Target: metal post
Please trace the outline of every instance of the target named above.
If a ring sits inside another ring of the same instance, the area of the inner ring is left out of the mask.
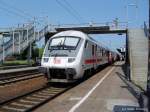
[[[19,33],[19,55],[21,53],[21,49],[20,44],[21,43],[20,40],[20,31]]]
[[[5,59],[5,54],[4,41],[4,37],[2,35],[2,39],[3,51],[3,63]]]
[[[40,40],[40,33],[38,29],[38,40]]]
[[[34,40],[36,40],[35,31],[35,16],[34,18],[33,24],[34,30],[34,35],[33,33],[34,37]]]
[[[135,15],[136,13],[135,18],[135,22],[136,24],[134,25],[137,25],[136,27],[139,25],[137,24],[138,22],[138,0],[135,0],[135,6],[136,10]]]
[[[126,7],[126,19],[127,25],[126,26],[128,29],[128,4]]]
[[[36,40],[36,37],[35,32],[36,34],[35,29],[35,24],[34,26],[34,40]]]
[[[135,5],[136,9],[136,23],[138,19],[138,4],[137,0],[136,1],[136,7]]]
[[[13,30],[13,55],[15,51],[15,45],[14,38],[15,34]]]
[[[30,41],[28,49],[28,64],[31,65],[32,52],[32,45]]]
[[[135,15],[136,17],[135,19],[137,23],[138,18],[138,7],[137,2],[136,0],[136,4],[130,4],[126,5],[126,15],[127,27],[128,28],[129,21],[128,16],[128,11],[129,11],[128,7],[131,6],[135,6],[136,10],[135,14],[137,15]]]
[[[27,30],[27,44],[29,44],[28,32],[28,27]]]

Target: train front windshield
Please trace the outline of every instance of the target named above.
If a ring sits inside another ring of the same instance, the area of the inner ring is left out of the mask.
[[[49,45],[48,49],[51,50],[75,50],[76,49],[78,44],[80,40],[80,38],[78,37],[72,37],[66,36],[68,37],[56,37],[51,39]]]

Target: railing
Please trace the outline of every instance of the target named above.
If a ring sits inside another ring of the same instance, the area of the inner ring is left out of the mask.
[[[16,29],[17,32],[20,33],[20,46],[21,44],[20,49],[21,51],[26,49],[31,41],[31,43],[35,40],[34,35],[34,26],[30,26],[30,27],[23,29],[22,28],[19,32],[19,29]],[[19,39],[19,35],[16,39],[16,37],[13,38],[15,39],[14,42],[14,50],[15,48],[14,52],[12,47],[13,45],[13,39],[11,38],[8,42],[4,43],[4,52],[2,48],[0,51],[0,61],[4,58],[3,55],[3,51],[5,55],[5,57],[9,55],[12,55],[14,53],[19,53],[19,48],[18,44],[19,46],[18,42],[19,44],[19,40],[18,37]],[[28,28],[28,32],[27,34],[27,30]],[[14,32],[16,31],[14,30],[13,30]],[[12,34],[11,37],[13,36]],[[11,29],[10,31],[12,31]],[[21,34],[22,32],[22,36]],[[28,35],[28,39],[27,38]],[[28,40],[28,42],[26,41]]]

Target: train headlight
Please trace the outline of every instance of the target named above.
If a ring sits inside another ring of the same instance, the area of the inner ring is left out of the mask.
[[[48,62],[49,60],[49,58],[43,58],[44,63],[45,62]]]
[[[68,58],[68,63],[73,63],[71,62],[75,61],[75,58]]]

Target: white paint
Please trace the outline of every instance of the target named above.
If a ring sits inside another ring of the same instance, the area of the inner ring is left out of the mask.
[[[71,101],[80,100],[83,98],[81,97],[71,97],[69,100]]]
[[[112,68],[107,72],[105,76],[101,78],[97,84],[85,95],[78,103],[77,101],[77,104],[72,107],[69,111],[70,112],[75,112],[76,109],[88,98],[99,85],[104,81],[106,77],[108,77],[115,67]]]

